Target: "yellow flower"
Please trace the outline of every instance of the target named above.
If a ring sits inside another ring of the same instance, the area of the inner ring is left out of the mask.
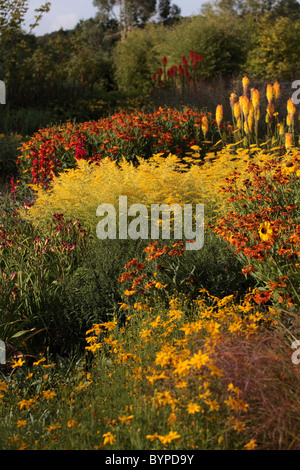
[[[56,395],[57,394],[53,391],[49,390],[45,390],[41,393],[43,394],[43,398],[52,400]]]
[[[177,439],[178,439],[182,436],[176,432],[170,431],[169,434],[168,434],[164,436],[158,436],[159,440],[164,444],[172,442],[172,440]]]
[[[134,415],[130,415],[128,416],[123,416],[118,418],[121,423],[124,424],[124,423],[126,424],[130,424],[130,421],[133,419]]]
[[[125,290],[124,293],[125,295],[130,296],[134,294],[135,293],[135,289],[134,288],[130,290]]]
[[[273,231],[269,222],[265,222],[262,224],[260,224],[259,235],[262,241],[268,241],[272,238],[273,234]]]
[[[256,441],[255,439],[251,439],[244,447],[248,450],[252,450],[256,447],[257,447]]]
[[[103,444],[106,445],[108,443],[112,445],[116,440],[116,437],[110,432],[104,434],[101,436],[105,439],[104,440]]]
[[[208,129],[208,120],[207,116],[203,116],[202,119],[201,125],[202,131],[204,135],[204,137],[206,136]]]
[[[12,368],[21,367],[25,362],[25,360],[23,360],[20,358],[19,357],[18,361],[14,361],[14,365],[13,363]]]
[[[158,439],[162,437],[163,436],[161,436],[156,433],[152,435],[146,435],[146,439],[148,439],[152,442],[156,439]]]
[[[67,422],[67,427],[69,428],[74,427],[77,423],[78,422],[74,419],[72,419]]]
[[[17,428],[24,426],[28,423],[27,422],[26,420],[18,420],[17,423]]]
[[[187,409],[189,414],[193,414],[200,411],[201,408],[200,407],[198,404],[194,403],[192,403],[192,402],[188,404]]]

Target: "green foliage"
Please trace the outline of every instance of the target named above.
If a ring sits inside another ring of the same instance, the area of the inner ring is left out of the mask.
[[[160,26],[152,24],[148,25],[142,30],[134,30],[121,42],[117,43],[115,58],[116,78],[118,85],[121,89],[129,91],[136,89],[142,92],[150,90],[152,85],[152,75],[162,66],[161,61],[163,56],[168,57],[168,67],[180,63],[183,56],[192,51],[203,56],[203,61],[201,65],[201,78],[210,78],[221,75],[229,76],[240,71],[245,59],[250,36],[242,23],[229,17],[224,18],[215,16],[208,17],[202,16],[187,18],[170,28]]]
[[[300,45],[299,41],[300,29],[300,19],[294,20],[287,17],[279,18],[274,21],[270,21],[266,16],[259,26],[254,46],[249,52],[245,68],[251,75],[261,79],[264,78],[270,80],[291,80],[298,77],[299,69]]]
[[[129,92],[135,91],[145,93],[151,89],[152,77],[153,72],[160,66],[161,57],[161,45],[165,38],[166,33],[163,27],[149,23],[144,29],[135,29],[128,35],[126,39],[117,44],[115,52],[115,74],[119,89]]]
[[[18,152],[18,148],[20,147],[22,140],[22,136],[16,134],[12,134],[8,135],[0,134],[0,179],[5,180],[12,174],[16,174],[16,156]]]

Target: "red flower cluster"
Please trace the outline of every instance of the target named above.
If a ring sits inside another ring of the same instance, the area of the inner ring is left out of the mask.
[[[99,162],[106,157],[116,160],[124,158],[136,163],[136,156],[143,158],[150,158],[154,153],[165,152],[179,154],[189,151],[191,146],[201,144],[201,125],[203,113],[187,108],[182,111],[174,110],[170,108],[160,108],[152,113],[145,113],[141,111],[130,113],[123,111],[101,120],[75,124],[69,123],[39,130],[28,142],[23,143],[18,162],[20,180],[26,184],[37,184],[49,189],[53,176],[68,168],[75,168],[77,159],[85,159],[92,162]],[[212,122],[210,129],[213,133],[214,126]],[[13,190],[17,189],[14,183]]]
[[[195,83],[199,78],[199,74],[200,68],[203,58],[201,54],[197,54],[192,50],[189,55],[190,63],[187,58],[183,56],[180,64],[171,66],[168,70],[166,70],[167,58],[166,56],[162,58],[163,70],[160,66],[157,73],[152,75],[152,79],[154,83],[154,91],[156,86],[160,88],[163,86],[174,88],[178,87],[177,79],[180,78],[181,84],[186,80],[188,84]]]

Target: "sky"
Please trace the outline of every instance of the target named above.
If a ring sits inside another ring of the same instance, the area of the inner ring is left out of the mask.
[[[50,0],[51,4],[50,11],[44,15],[38,27],[33,30],[34,34],[41,35],[49,33],[58,30],[62,28],[66,30],[71,29],[82,19],[87,19],[95,16],[97,10],[93,5],[93,0]],[[172,3],[178,5],[181,9],[182,16],[188,16],[199,13],[202,4],[205,3],[205,0],[173,0]],[[29,9],[26,16],[26,24],[24,29],[28,32],[28,25],[32,23],[34,18],[34,10],[42,5],[46,0],[28,0]]]

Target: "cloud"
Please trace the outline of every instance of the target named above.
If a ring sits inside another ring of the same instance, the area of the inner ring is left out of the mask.
[[[54,20],[51,23],[51,31],[56,31],[62,28],[66,30],[71,29],[73,29],[79,21],[79,19],[76,13],[72,13],[68,14],[65,14],[56,16]]]

